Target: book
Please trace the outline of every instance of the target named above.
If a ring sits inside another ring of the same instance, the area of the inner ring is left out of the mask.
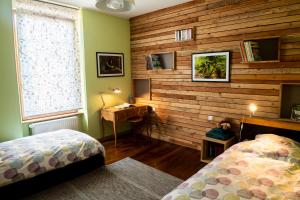
[[[261,60],[261,56],[259,54],[260,49],[259,44],[259,43],[254,41],[250,41],[252,53],[253,61],[257,61]]]
[[[145,57],[147,68],[148,70],[152,69],[151,56],[150,55]]]
[[[253,61],[252,55],[250,54],[252,54],[251,51],[250,41],[245,41],[244,44],[246,54],[247,58],[247,59],[249,62]]]
[[[244,46],[243,42],[240,42],[240,48],[242,60],[244,62],[248,62],[246,55]]]
[[[154,69],[161,69],[162,68],[161,63],[160,56],[158,55],[151,55],[151,68]]]

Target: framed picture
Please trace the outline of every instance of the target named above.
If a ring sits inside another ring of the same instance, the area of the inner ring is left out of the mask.
[[[300,119],[300,104],[294,104],[292,107],[291,119],[294,120],[295,120],[299,121]]]
[[[124,54],[122,53],[108,53],[98,52],[96,53],[97,61],[97,77],[107,77],[124,76]]]
[[[225,51],[223,52],[201,53],[196,53],[192,54],[192,81],[213,82],[229,82],[230,80],[230,65],[229,61],[230,53],[229,51]]]

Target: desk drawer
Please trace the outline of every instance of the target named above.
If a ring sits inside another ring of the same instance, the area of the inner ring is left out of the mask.
[[[144,107],[139,107],[127,109],[119,111],[115,113],[115,117],[116,121],[125,121],[129,118],[137,116],[144,116],[147,111],[148,111],[146,106]]]
[[[115,120],[118,121],[126,121],[128,117],[127,115],[127,111],[125,110],[121,111],[119,111],[115,113]]]

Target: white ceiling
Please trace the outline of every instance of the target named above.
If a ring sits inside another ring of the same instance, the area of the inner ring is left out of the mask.
[[[187,2],[191,1],[193,0],[135,0],[136,8],[132,11],[120,13],[113,13],[115,12],[107,13],[113,15],[125,18],[129,18],[148,13],[154,11],[169,7]],[[61,3],[78,7],[82,8],[86,8],[100,11],[95,7],[96,1],[97,0],[49,0],[49,1]]]

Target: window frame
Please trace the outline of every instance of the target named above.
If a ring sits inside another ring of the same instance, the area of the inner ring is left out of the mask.
[[[75,109],[63,111],[44,114],[27,117],[25,116],[24,111],[24,106],[22,88],[22,84],[21,69],[19,51],[18,37],[17,28],[17,12],[15,8],[12,9],[13,32],[14,47],[15,53],[15,57],[16,71],[19,99],[19,107],[21,115],[21,123],[28,123],[44,121],[66,117],[69,117],[84,114],[83,109],[83,97],[84,89],[83,91],[82,68],[82,64],[83,63],[79,62],[80,66],[81,80],[81,99],[82,108]],[[79,44],[78,46],[80,54],[79,53],[79,58],[81,61],[80,39],[80,35],[78,35],[79,40]],[[79,24],[77,24],[78,28],[79,31],[80,29]],[[80,31],[77,33],[80,34]],[[76,23],[79,23],[79,19],[78,22]]]

